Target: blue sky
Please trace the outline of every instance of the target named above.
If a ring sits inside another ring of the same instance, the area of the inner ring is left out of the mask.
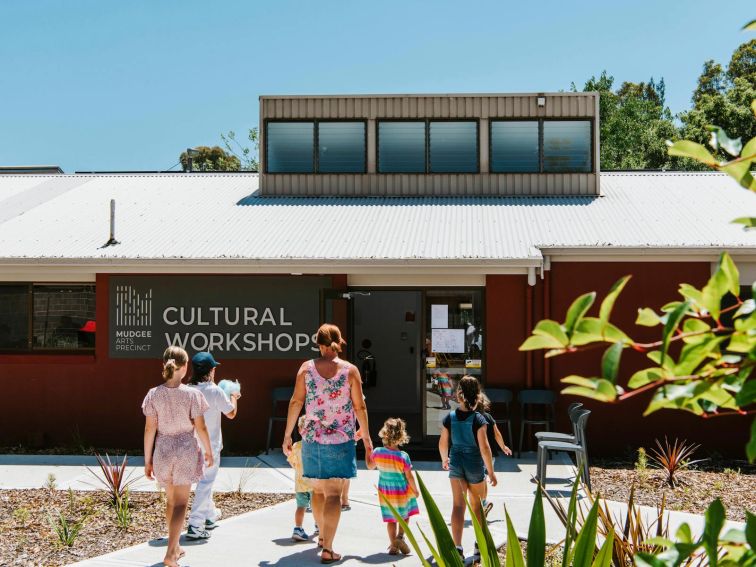
[[[259,94],[298,94],[444,92],[518,92],[566,90],[605,69],[619,81],[665,77],[669,107],[675,112],[688,108],[690,96],[704,60],[712,58],[726,64],[736,46],[750,37],[738,29],[754,16],[751,3],[741,0],[716,3],[693,0],[590,1],[534,0],[519,3],[499,1],[393,0],[248,1],[131,0],[123,2],[96,0],[0,0],[0,164],[59,164],[66,170],[150,170],[170,168],[186,146],[220,144],[220,133],[231,129],[242,132],[257,123]]]

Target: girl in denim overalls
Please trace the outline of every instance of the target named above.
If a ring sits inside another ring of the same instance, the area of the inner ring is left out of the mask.
[[[490,484],[496,487],[497,479],[493,468],[492,455],[486,432],[487,424],[485,417],[477,411],[482,401],[480,385],[476,378],[471,376],[464,376],[459,382],[456,394],[460,407],[450,412],[442,422],[441,434],[439,448],[444,469],[449,471],[453,500],[451,523],[453,540],[458,551],[463,558],[462,537],[466,505],[465,498],[466,493],[472,509],[481,524],[485,521],[480,502],[486,495],[485,477],[487,470]],[[476,543],[474,559],[479,560],[479,554]]]

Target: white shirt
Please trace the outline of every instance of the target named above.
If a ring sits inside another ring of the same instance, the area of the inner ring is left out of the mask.
[[[223,446],[222,442],[221,423],[222,418],[221,413],[226,414],[230,413],[234,408],[229,398],[223,390],[212,381],[206,381],[195,385],[202,393],[209,405],[209,409],[203,414],[209,435],[210,440],[213,453],[219,453]]]

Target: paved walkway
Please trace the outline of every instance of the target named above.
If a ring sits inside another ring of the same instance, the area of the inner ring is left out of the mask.
[[[181,565],[198,567],[207,565],[306,566],[319,564],[314,543],[294,543],[289,540],[295,506],[293,500],[275,506],[222,520],[209,541],[199,543],[186,540],[187,555]],[[361,468],[350,488],[352,510],[343,514],[335,546],[346,558],[340,565],[351,566],[376,564],[410,566],[420,564],[416,557],[389,556],[386,552],[387,541],[378,506],[376,491],[377,473]],[[533,500],[534,485],[529,481],[535,470],[534,457],[530,454],[521,459],[499,458],[495,464],[500,485],[490,490],[490,498],[494,503],[489,526],[497,546],[506,540],[504,505],[509,512],[519,537],[524,538],[527,533]],[[43,485],[49,473],[55,474],[59,489],[91,490],[96,487],[84,465],[97,466],[92,457],[24,456],[0,456],[0,488],[37,488]],[[223,458],[217,484],[218,490],[236,490],[240,485],[245,492],[293,493],[293,472],[279,452],[257,458]],[[76,564],[83,566],[114,566],[128,567],[160,564],[164,551],[165,539],[158,539]],[[419,462],[415,465],[446,518],[450,517],[451,503],[447,474],[438,463]],[[548,488],[557,496],[568,496],[575,470],[565,455],[549,465]],[[563,539],[564,529],[549,506],[545,505],[548,541],[555,543]],[[674,512],[669,515],[672,533],[681,522],[687,521],[696,533],[702,526],[702,516]],[[421,501],[421,516],[411,523],[418,524],[430,536],[431,530]],[[472,553],[474,535],[468,525],[463,542],[467,552]],[[610,502],[610,510],[620,519],[625,511],[621,504]],[[155,483],[140,480],[135,488],[139,490],[155,490]],[[141,475],[141,459],[133,459],[134,474]],[[312,530],[312,518],[309,514],[305,521],[306,532]],[[647,507],[642,511],[652,517],[656,511]]]

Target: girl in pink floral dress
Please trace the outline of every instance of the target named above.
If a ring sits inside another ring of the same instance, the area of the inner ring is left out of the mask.
[[[163,358],[163,384],[149,390],[142,404],[142,410],[146,417],[144,438],[145,476],[151,480],[156,478],[159,484],[165,488],[167,497],[167,521],[169,538],[163,565],[176,567],[184,552],[179,545],[179,537],[184,524],[191,485],[201,479],[203,474],[202,457],[197,437],[203,443],[206,466],[211,468],[213,459],[209,436],[203,417],[208,405],[202,393],[181,383],[187,369],[188,355],[183,349],[173,346],[166,349]]]
[[[320,358],[308,361],[301,366],[297,376],[294,392],[289,407],[286,431],[283,444],[284,453],[288,456],[292,449],[292,434],[301,410],[305,407],[305,422],[303,432],[302,453],[303,475],[313,487],[312,507],[316,522],[320,528],[319,547],[322,547],[321,563],[332,563],[341,559],[341,555],[333,551],[333,542],[341,512],[341,494],[346,480],[356,477],[355,418],[359,423],[366,454],[370,455],[373,448],[369,435],[367,412],[362,391],[361,377],[356,367],[338,357],[345,343],[337,326],[326,324],[318,330],[316,341],[320,349]]]

